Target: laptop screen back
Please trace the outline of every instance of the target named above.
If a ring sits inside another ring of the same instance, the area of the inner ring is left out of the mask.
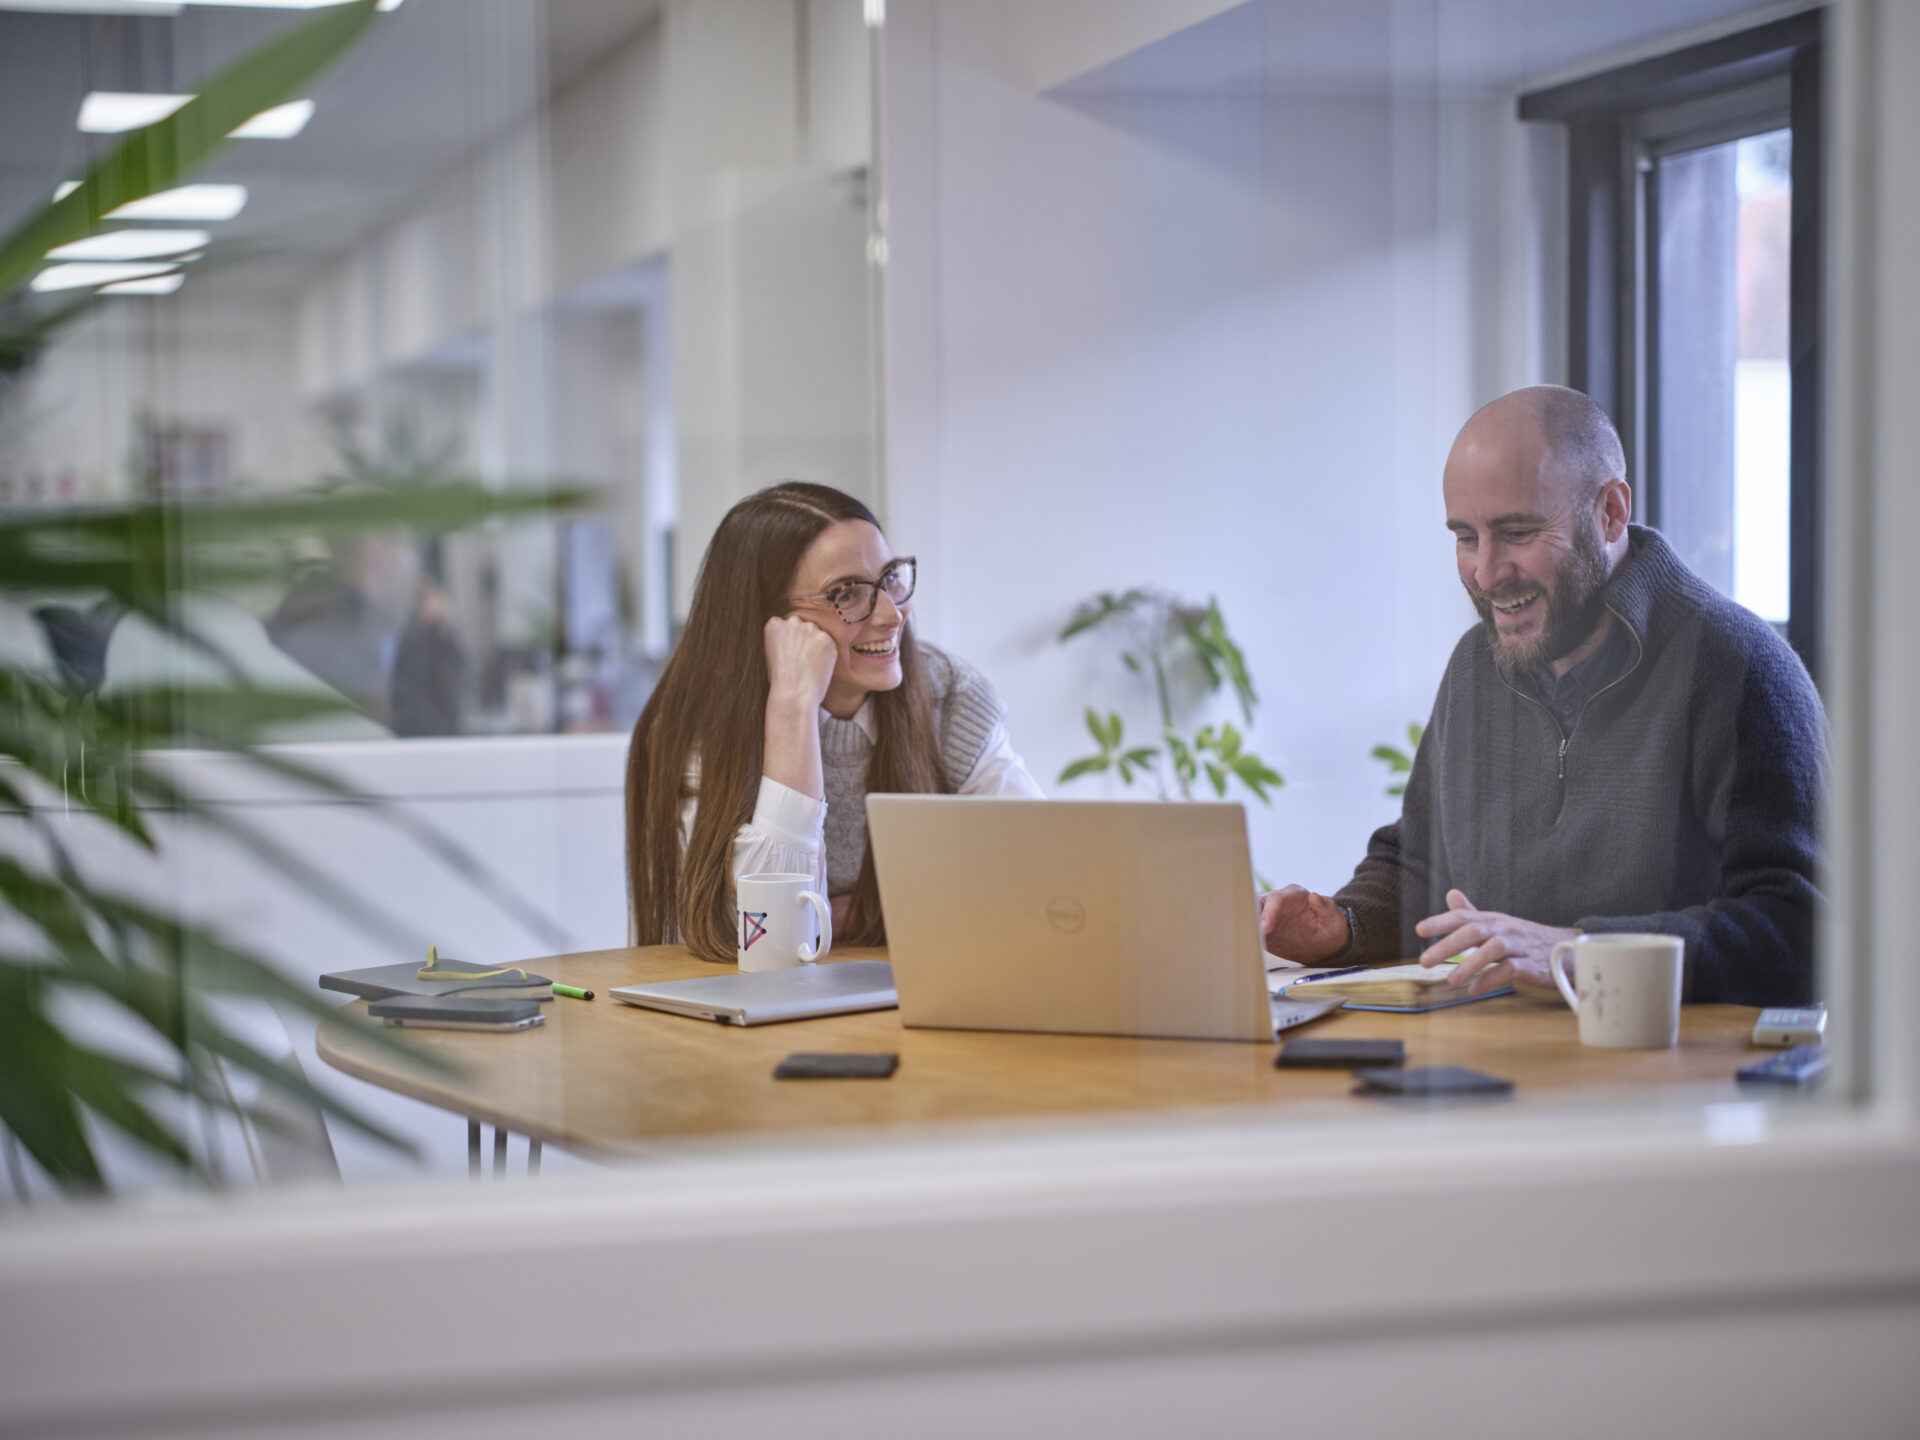
[[[904,1025],[1269,1041],[1273,1035],[1243,810],[1235,803],[1089,802],[953,796],[869,795],[869,826]]]

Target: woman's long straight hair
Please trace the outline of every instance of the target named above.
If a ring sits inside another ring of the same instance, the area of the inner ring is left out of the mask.
[[[731,849],[737,832],[753,815],[763,768],[765,714],[770,688],[763,634],[767,620],[791,612],[789,598],[802,557],[823,530],[845,520],[879,524],[866,505],[829,486],[790,481],[763,490],[736,504],[723,518],[703,559],[686,628],[633,732],[627,770],[627,864],[636,939],[641,945],[683,942],[704,959],[731,962],[737,952]],[[909,624],[900,632],[901,686],[871,695],[877,738],[866,785],[870,792],[930,793],[950,790],[935,731],[929,686]],[[870,846],[837,941],[853,946],[885,943]],[[699,808],[682,847],[681,812],[685,799],[697,794]],[[698,780],[689,785],[688,769],[697,758]]]

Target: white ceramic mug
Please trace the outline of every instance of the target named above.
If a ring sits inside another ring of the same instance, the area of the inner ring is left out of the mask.
[[[795,873],[765,873],[740,877],[736,882],[737,960],[742,971],[767,971],[788,968],[824,958],[830,951],[832,940],[831,912],[827,900],[813,888],[814,876]]]
[[[1559,990],[1578,1016],[1580,1040],[1584,1045],[1617,1048],[1669,1048],[1677,1045],[1683,976],[1684,940],[1677,936],[1647,933],[1583,934],[1554,946],[1549,965]],[[1565,952],[1572,952],[1574,981],[1570,985],[1560,959]]]

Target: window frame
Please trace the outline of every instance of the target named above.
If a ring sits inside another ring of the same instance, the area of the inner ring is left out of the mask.
[[[1616,420],[1636,483],[1636,519],[1656,524],[1659,516],[1657,349],[1650,331],[1658,289],[1647,246],[1658,216],[1653,164],[1657,156],[1786,126],[1793,130],[1789,292],[1790,418],[1790,616],[1784,634],[1823,691],[1823,452],[1825,182],[1824,75],[1825,11],[1815,9],[1606,72],[1523,94],[1517,102],[1520,120],[1563,124],[1567,139],[1567,383],[1590,394]]]

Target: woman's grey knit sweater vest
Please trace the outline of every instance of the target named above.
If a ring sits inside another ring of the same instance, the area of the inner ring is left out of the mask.
[[[874,745],[857,724],[823,714],[819,723],[826,802],[825,840],[829,894],[850,893],[857,881],[866,848],[865,794]],[[975,766],[996,726],[1004,719],[1005,707],[984,676],[970,666],[922,642],[918,651],[931,688],[934,717],[948,783],[957,792]]]

